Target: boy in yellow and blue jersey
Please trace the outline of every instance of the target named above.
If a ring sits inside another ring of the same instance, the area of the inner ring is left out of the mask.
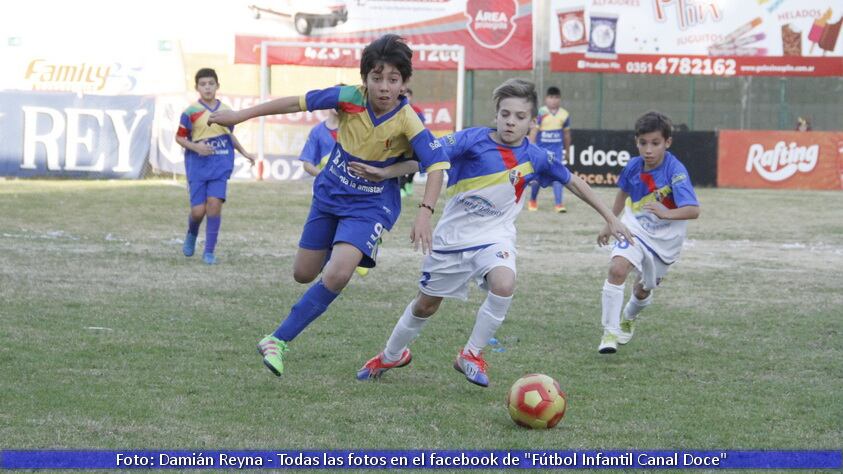
[[[336,110],[330,108],[328,118],[315,126],[311,129],[304,147],[299,157],[303,164],[305,171],[312,176],[317,176],[326,165],[336,144],[337,138],[339,119]],[[368,276],[369,268],[358,266],[355,271],[362,277]],[[337,86],[345,86],[345,84],[337,84]],[[381,244],[380,238],[377,245]]]
[[[543,187],[555,182],[565,183],[573,192],[601,214],[615,235],[628,235],[628,231],[582,179],[570,173],[556,155],[531,144],[525,137],[536,120],[537,98],[534,85],[528,81],[511,78],[495,89],[493,96],[496,106],[495,129],[483,127],[471,128],[440,138],[439,142],[451,161],[447,192],[449,199],[434,232],[432,253],[424,259],[416,298],[405,308],[382,352],[367,361],[357,374],[359,380],[379,378],[388,369],[406,366],[413,359],[408,345],[414,340],[445,298],[467,299],[471,281],[487,292],[485,300],[478,310],[473,330],[465,346],[459,351],[453,366],[471,383],[485,387],[489,384],[486,363],[481,353],[504,320],[513,298],[516,274],[516,234],[515,221],[524,204],[523,193],[528,182],[535,180]],[[372,167],[354,163],[354,171],[367,176]]]
[[[566,151],[570,148],[571,141],[570,128],[570,115],[567,110],[561,107],[561,93],[558,87],[552,86],[547,89],[545,100],[545,105],[539,109],[536,124],[530,135],[531,141],[546,150],[555,154],[564,164]],[[556,182],[552,184],[556,212],[565,213],[566,209],[563,202],[564,196],[563,183]],[[540,187],[538,182],[532,182],[531,187],[531,196],[527,206],[530,211],[534,211],[538,209],[537,199]]]
[[[688,220],[699,218],[700,205],[686,168],[668,149],[672,142],[672,124],[668,117],[652,110],[640,117],[635,124],[635,140],[640,154],[629,161],[619,177],[617,192],[612,211],[616,215],[623,213],[622,220],[634,234],[634,241],[618,241],[614,244],[608,275],[602,290],[602,322],[604,330],[598,350],[602,354],[616,353],[619,344],[627,344],[632,337],[636,320],[640,312],[652,302],[652,292],[659,284],[670,268],[678,259],[685,239]],[[636,272],[637,279],[621,320],[621,307],[623,303],[625,281],[631,272]],[[612,231],[604,228],[598,236],[598,244],[607,245]]]
[[[443,181],[443,172],[449,165],[441,145],[425,127],[400,92],[412,74],[412,51],[400,36],[387,34],[370,43],[362,53],[360,71],[364,85],[335,87],[311,91],[300,97],[284,97],[240,111],[213,114],[211,122],[232,125],[257,116],[335,108],[339,115],[337,142],[325,168],[314,180],[311,210],[303,229],[294,265],[294,279],[300,283],[311,283],[321,272],[322,278],[304,293],[275,332],[264,337],[258,345],[264,364],[278,377],[284,372],[283,356],[289,342],[325,311],[347,284],[357,266],[374,267],[377,243],[383,231],[390,230],[399,216],[401,205],[397,176],[421,168],[430,173],[411,233],[411,240],[427,254],[431,244],[431,218]],[[354,163],[366,163],[381,171],[392,164],[397,172],[385,181],[375,182],[355,174],[349,167]],[[419,162],[410,160],[412,153],[418,157]]]
[[[203,260],[207,265],[215,264],[217,260],[214,254],[221,222],[222,204],[226,201],[227,183],[233,169],[235,149],[254,164],[254,157],[246,151],[233,134],[233,128],[209,123],[208,119],[213,112],[231,109],[216,98],[219,82],[216,72],[209,68],[202,68],[195,74],[195,87],[200,96],[199,100],[191,105],[182,113],[175,141],[185,149],[184,160],[190,198],[191,211],[188,222],[188,228],[183,247],[183,254],[188,257],[193,256],[199,228],[203,219],[207,216],[205,245]]]

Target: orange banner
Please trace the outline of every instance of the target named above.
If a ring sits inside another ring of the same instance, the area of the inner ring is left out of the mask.
[[[843,190],[843,132],[750,131],[723,130],[719,132],[717,186],[723,187]]]

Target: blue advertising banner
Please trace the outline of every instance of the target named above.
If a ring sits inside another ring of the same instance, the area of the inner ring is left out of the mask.
[[[290,450],[268,451],[139,451],[59,451],[7,450],[0,452],[0,469],[158,469],[162,468],[195,469],[269,468],[274,469],[570,469],[594,468],[625,469],[633,468],[664,469],[840,469],[843,465],[843,454],[839,451],[634,451],[596,451],[492,450],[488,451],[430,450],[395,451],[367,450],[341,451],[294,451]]]
[[[44,92],[0,92],[0,175],[22,177],[121,178],[139,178],[149,152],[154,105],[154,96],[102,96]]]

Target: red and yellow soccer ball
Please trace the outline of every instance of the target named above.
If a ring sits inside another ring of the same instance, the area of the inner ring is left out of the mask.
[[[528,374],[515,381],[507,395],[507,405],[510,416],[515,423],[526,428],[540,429],[553,428],[563,417],[567,407],[567,396],[561,389],[557,381],[545,374]]]

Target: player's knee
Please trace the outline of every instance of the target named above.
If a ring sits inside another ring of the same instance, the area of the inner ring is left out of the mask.
[[[629,273],[629,268],[628,264],[624,261],[620,260],[613,260],[610,265],[608,274],[610,283],[611,282],[614,284],[619,284],[623,283],[626,279]]]
[[[298,268],[294,268],[294,272],[293,274],[294,280],[298,283],[304,284],[312,282],[316,277],[318,275],[318,271],[316,272],[306,269]]]
[[[651,290],[645,290],[642,288],[636,287],[634,293],[635,291],[635,297],[639,300],[644,300],[650,296],[652,292]]]
[[[515,289],[515,281],[508,281],[496,282],[489,287],[489,291],[493,294],[502,297],[507,298],[513,296]]]
[[[322,280],[325,287],[334,292],[339,292],[343,290],[350,280],[354,269],[350,272],[345,272],[332,267],[325,270],[322,276]]]
[[[413,307],[413,315],[419,318],[427,318],[435,314],[439,307],[442,300],[435,300],[417,299]]]

